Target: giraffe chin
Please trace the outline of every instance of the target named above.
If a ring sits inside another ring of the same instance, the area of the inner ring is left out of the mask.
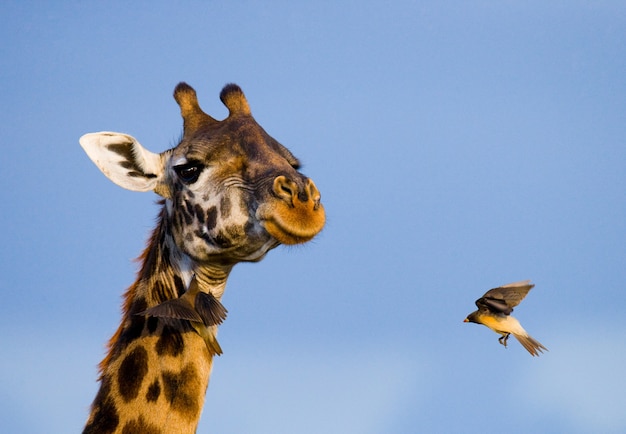
[[[291,245],[306,243],[316,236],[322,229],[325,223],[325,213],[323,207],[320,205],[314,210],[307,209],[306,204],[301,203],[293,207],[281,203],[270,208],[272,213],[264,212],[264,207],[260,208],[259,219],[267,232],[282,244]]]

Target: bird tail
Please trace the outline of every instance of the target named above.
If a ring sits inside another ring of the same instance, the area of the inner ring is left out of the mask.
[[[549,350],[539,342],[527,334],[521,335],[523,334],[518,334],[512,333],[515,337],[529,353],[533,356],[539,356],[544,350],[547,351]]]

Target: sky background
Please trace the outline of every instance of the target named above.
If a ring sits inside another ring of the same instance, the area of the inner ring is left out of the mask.
[[[178,107],[171,95],[179,80],[194,86],[204,111],[221,120],[228,115],[218,96],[223,85],[232,81],[242,86],[257,121],[304,162],[304,171],[319,187],[329,220],[323,232],[306,246],[276,248],[262,263],[238,265],[232,272],[223,301],[230,313],[218,336],[225,354],[216,360],[198,433],[345,433],[626,432],[626,3],[619,1],[539,1],[393,1],[323,1],[32,2],[5,1],[0,4],[1,184],[0,310],[0,432],[29,433],[80,433],[97,389],[97,366],[120,319],[121,294],[134,281],[138,257],[157,216],[156,194],[124,191],[105,178],[82,151],[77,139],[85,133],[106,130],[130,133],[149,149],[160,152],[174,146],[183,128]],[[536,359],[514,341],[505,349],[489,329],[461,322],[487,289],[526,278],[537,284],[514,314],[528,331],[551,351]]]

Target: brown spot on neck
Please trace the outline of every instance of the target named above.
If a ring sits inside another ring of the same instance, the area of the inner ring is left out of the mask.
[[[191,421],[199,418],[201,408],[198,398],[205,392],[199,389],[201,388],[198,373],[195,367],[191,364],[186,366],[179,372],[164,372],[162,376],[164,392],[166,398],[171,405],[172,409]]]
[[[148,352],[142,347],[136,347],[125,357],[120,366],[117,378],[118,384],[118,391],[126,403],[137,398],[144,379],[148,371]]]

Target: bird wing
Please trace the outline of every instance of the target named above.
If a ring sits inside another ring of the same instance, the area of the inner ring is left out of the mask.
[[[163,318],[187,320],[198,322],[203,322],[202,317],[187,303],[179,298],[175,299],[169,300],[142,312],[139,314]]]
[[[486,311],[490,313],[508,315],[513,311],[512,307],[508,306],[504,299],[492,297],[482,297],[475,301],[477,306],[482,312]]]
[[[525,298],[528,293],[534,286],[529,280],[512,283],[491,289],[475,302],[479,308],[486,308],[495,312],[498,313],[510,314],[515,306],[516,306]]]
[[[210,293],[198,292],[195,301],[195,307],[196,311],[202,319],[203,322],[207,327],[220,324],[226,319],[227,311],[220,301],[211,294]]]

